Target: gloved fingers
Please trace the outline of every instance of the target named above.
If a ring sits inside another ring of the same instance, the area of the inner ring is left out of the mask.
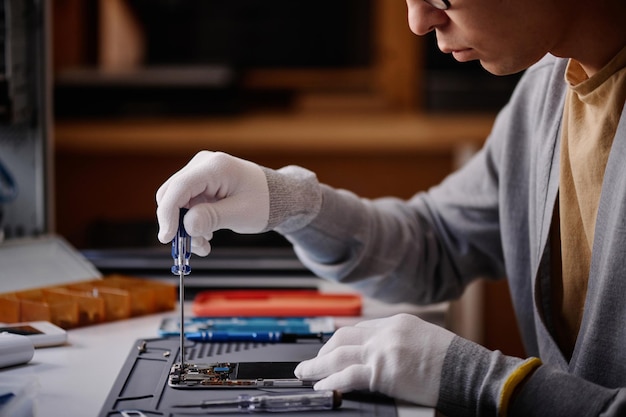
[[[355,327],[368,327],[372,328],[379,327],[384,327],[388,326],[391,319],[392,318],[386,317],[382,318],[378,318],[367,320],[362,321],[355,324]]]
[[[185,167],[183,167],[183,168],[170,176],[158,189],[156,193],[156,201],[158,205],[162,200],[168,189],[170,185],[173,181],[179,174],[179,173],[185,169]]]
[[[324,344],[318,352],[318,357],[328,354],[338,348],[349,346],[362,346],[375,335],[373,329],[353,327],[354,326],[348,326],[346,327],[342,327],[336,330],[332,337]]]
[[[156,193],[157,211],[157,219],[159,226],[158,238],[161,243],[169,243],[174,237],[178,228],[178,221],[179,209],[186,206],[187,202],[180,198],[175,197],[180,193],[175,185],[176,179],[181,176],[181,172],[186,169],[184,168],[169,177],[158,189]]]
[[[179,209],[183,207],[190,207],[211,200],[202,194],[205,190],[206,186],[201,183],[202,180],[186,174],[176,173],[158,190],[167,189],[162,193],[160,201],[158,198],[157,217],[159,228],[158,239],[163,243],[167,243],[173,239],[178,228],[178,221]],[[189,227],[187,220],[189,212],[185,216],[185,228]],[[167,183],[173,180],[176,182]]]
[[[157,204],[161,201],[165,192],[166,192],[170,182],[171,178],[170,178],[164,182],[157,190],[156,195],[156,200]]]
[[[178,186],[165,183],[159,190],[166,189],[162,193],[161,199],[157,199],[157,208],[156,213],[159,226],[158,238],[161,243],[169,243],[174,237],[178,228],[179,216],[180,208],[188,207],[195,190]]]
[[[251,202],[255,201],[255,196],[249,193],[244,196],[235,195],[212,203],[208,203],[198,204],[190,208],[184,219],[186,231],[192,236],[207,236],[220,229],[229,229],[241,233],[258,233],[267,224],[267,220],[259,222],[256,212],[266,219],[269,218],[269,204],[263,203],[257,205]],[[264,222],[263,226],[259,225]]]
[[[214,198],[219,198],[219,191],[225,188],[220,181],[220,176],[216,175],[215,166],[210,160],[223,158],[214,158],[215,153],[203,151],[196,154],[182,169],[175,173],[160,186],[156,193],[157,209],[157,218],[159,226],[158,239],[163,243],[167,243],[173,239],[178,227],[178,213],[180,208],[188,207],[199,199]],[[201,195],[208,194],[207,198]]]
[[[179,215],[178,210],[175,210],[170,207],[159,206],[157,208],[157,220],[159,225],[159,229],[157,237],[161,243],[167,243],[173,240],[174,237],[178,228],[178,217]]]
[[[409,331],[413,333],[427,331],[427,328],[433,326],[433,325],[414,315],[405,313],[401,313],[393,316],[382,318],[378,318],[365,321],[356,324],[355,327],[366,328],[377,328],[381,331],[398,332],[398,331],[403,332]]]
[[[294,372],[297,378],[304,380],[319,380],[327,377],[334,373],[344,369],[349,366],[362,364],[363,360],[363,348],[360,346],[343,346],[333,350],[331,353],[313,358],[299,363]]]
[[[336,390],[340,392],[347,392],[359,390],[371,390],[370,383],[372,375],[371,368],[365,365],[352,365],[321,380],[314,384],[314,390]]]
[[[191,169],[196,165],[200,159],[205,159],[207,154],[214,153],[209,151],[200,151],[193,156],[183,167],[173,174],[161,185],[157,191],[156,196],[157,202],[160,202],[163,196],[170,184],[180,176]]]
[[[203,237],[191,237],[191,252],[199,256],[206,256],[210,253],[211,249],[210,239],[207,239]]]

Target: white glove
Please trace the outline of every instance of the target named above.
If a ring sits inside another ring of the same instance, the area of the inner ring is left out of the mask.
[[[178,227],[179,209],[185,207],[190,208],[184,218],[184,225],[187,232],[192,238],[191,252],[205,257],[210,251],[210,241],[214,231],[221,229],[229,229],[239,233],[259,233],[267,227],[270,207],[268,186],[265,174],[259,165],[219,152],[202,151],[195,155],[186,166],[169,178],[159,189],[156,194],[159,229],[158,239],[163,243],[169,243],[174,237]]]
[[[455,335],[440,327],[424,321],[413,315],[401,314],[392,317],[362,322],[353,327],[340,327],[331,338],[320,350],[317,357],[300,363],[295,370],[295,375],[301,380],[319,380],[313,387],[317,390],[337,390],[343,392],[358,390],[368,390],[372,392],[379,392],[394,398],[433,407],[437,404],[443,363],[448,348]]]

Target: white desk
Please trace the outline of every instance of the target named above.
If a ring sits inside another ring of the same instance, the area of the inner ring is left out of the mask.
[[[34,357],[29,364],[12,368],[0,369],[0,379],[4,380],[17,377],[34,379],[38,382],[37,405],[37,417],[94,417],[98,415],[111,388],[129,353],[136,339],[157,337],[158,325],[163,317],[178,314],[173,311],[169,312],[81,328],[68,331],[68,342],[65,346],[37,349]],[[434,417],[434,410],[407,404],[398,406],[398,417]],[[408,311],[406,306],[381,307],[368,302],[364,307],[363,313],[365,317],[388,315],[398,311]],[[445,310],[443,306],[428,310],[429,316],[435,316],[441,312],[442,319]],[[356,322],[359,318],[339,318],[338,325]]]

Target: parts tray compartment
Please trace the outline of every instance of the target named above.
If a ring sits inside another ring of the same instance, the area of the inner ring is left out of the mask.
[[[140,411],[148,417],[156,416],[173,417],[195,415],[234,416],[233,412],[213,413],[201,408],[173,408],[172,405],[193,403],[198,404],[205,400],[235,398],[241,394],[256,394],[270,392],[289,392],[292,388],[268,389],[195,389],[172,389],[167,383],[170,369],[175,361],[179,361],[179,338],[158,338],[156,339],[139,339],[132,348],[100,412],[99,417],[121,416],[123,410]],[[315,356],[322,345],[319,341],[307,341],[299,343],[258,343],[250,342],[206,343],[186,341],[185,347],[186,361],[194,363],[229,362],[301,361]],[[316,413],[330,416],[337,413],[344,417],[393,417],[397,416],[394,400],[374,394],[345,395],[340,409]],[[279,415],[286,417],[299,417],[304,414],[286,412]],[[293,390],[303,391],[302,387]]]

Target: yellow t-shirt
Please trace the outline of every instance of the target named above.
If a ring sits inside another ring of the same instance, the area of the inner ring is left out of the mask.
[[[571,357],[580,326],[584,309],[598,206],[606,164],[626,97],[626,47],[602,69],[589,79],[578,62],[570,60],[565,77],[570,86],[566,98],[562,127],[560,167],[559,207],[562,274],[552,274],[552,312],[557,342],[567,358]]]

